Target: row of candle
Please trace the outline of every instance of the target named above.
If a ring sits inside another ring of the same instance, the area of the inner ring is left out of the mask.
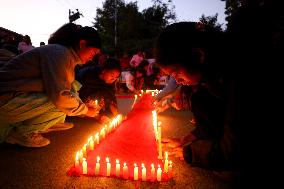
[[[157,144],[158,155],[158,159],[163,159],[162,154],[162,148],[161,137],[162,133],[161,130],[161,124],[160,120],[159,123],[157,119],[157,114],[155,110],[153,111],[152,112],[153,122],[153,126],[156,140]]]
[[[157,170],[155,169],[154,164],[151,164],[151,178],[147,178],[147,171],[145,166],[142,162],[141,169],[141,180],[143,181],[150,180],[154,180],[161,181],[162,179],[162,169],[158,163]],[[165,158],[164,169],[164,173],[167,173],[171,178],[172,172],[172,161],[168,161],[166,157]],[[115,175],[116,177],[120,177],[121,171],[121,167],[120,163],[118,159],[116,159],[115,171]],[[124,163],[122,169],[122,177],[127,180],[129,176],[128,171],[128,167],[126,163]],[[133,180],[138,180],[139,178],[139,168],[136,163],[134,163],[133,176]],[[99,175],[101,167],[100,164],[100,158],[101,157],[97,156],[97,161],[95,165],[95,169],[94,173],[95,175]],[[106,176],[110,176],[111,174],[111,164],[109,159],[107,156],[106,161]],[[87,163],[86,158],[83,158],[82,165],[82,173],[84,174],[88,174],[88,167]],[[75,167],[78,168],[80,167],[79,161],[75,161]]]
[[[83,162],[83,158],[86,157],[87,157],[87,148],[90,150],[94,150],[94,148],[95,144],[99,144],[101,140],[105,138],[107,134],[111,133],[122,121],[122,116],[119,114],[111,121],[109,125],[105,125],[100,131],[93,136],[89,137],[87,144],[84,144],[81,150],[77,151],[75,159],[76,162],[77,158],[81,163]]]

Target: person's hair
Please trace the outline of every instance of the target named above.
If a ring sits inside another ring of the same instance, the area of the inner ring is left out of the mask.
[[[213,49],[217,47],[220,39],[220,32],[211,27],[202,25],[201,23],[193,22],[179,22],[170,25],[165,28],[160,34],[156,40],[155,45],[154,51],[156,62],[160,65],[164,66],[175,65],[177,64],[185,68],[190,71],[198,70],[202,69],[202,68],[208,59],[209,52],[208,49]]]
[[[25,35],[24,37],[23,35],[23,41],[28,45],[32,45],[31,39],[29,35]]]
[[[66,47],[71,47],[74,49],[78,49],[80,40],[86,40],[87,44],[87,46],[91,47],[95,47],[101,49],[101,39],[96,29],[87,26],[83,27],[79,25],[77,25],[73,23],[67,23],[61,27],[56,31],[52,34],[48,40],[48,44],[58,44],[62,45]]]
[[[103,70],[119,70],[117,71],[121,72],[121,66],[118,59],[114,58],[107,58],[104,63],[100,65],[102,71]]]

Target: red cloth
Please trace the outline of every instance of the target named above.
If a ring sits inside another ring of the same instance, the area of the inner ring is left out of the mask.
[[[98,155],[100,158],[100,171],[99,176],[106,176],[106,157],[109,157],[111,165],[111,176],[115,177],[116,171],[116,159],[118,159],[120,163],[120,178],[122,178],[122,171],[123,163],[127,163],[129,176],[129,179],[133,180],[134,168],[134,163],[136,163],[139,168],[139,180],[141,180],[142,175],[141,170],[142,172],[141,164],[144,163],[147,171],[147,181],[151,181],[151,164],[154,163],[156,171],[159,164],[163,170],[163,162],[158,159],[158,153],[152,121],[152,113],[153,107],[151,102],[152,98],[151,95],[146,94],[136,103],[131,112],[127,115],[127,119],[122,122],[114,131],[106,136],[106,138],[101,141],[99,145],[95,145],[94,151],[87,151],[88,176],[94,176],[96,159]],[[78,169],[72,166],[68,173],[69,176],[80,176],[82,172],[82,168]],[[163,174],[162,179],[164,181],[168,180],[167,174]]]

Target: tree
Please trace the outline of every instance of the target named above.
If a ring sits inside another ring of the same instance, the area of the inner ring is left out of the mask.
[[[205,25],[210,26],[220,31],[223,31],[222,26],[223,25],[217,22],[218,13],[217,13],[213,16],[205,16],[203,13],[200,19],[199,17],[200,22],[204,24]]]
[[[170,7],[172,2],[169,0],[165,4],[160,0],[153,0],[153,5],[139,13],[137,2],[131,2],[127,4],[122,0],[106,0],[103,4],[103,9],[98,8],[97,13],[94,24],[101,36],[102,37],[104,49],[103,50],[109,53],[113,53],[117,52],[117,50],[121,52],[125,51],[129,51],[132,53],[139,49],[143,50],[147,50],[152,48],[154,39],[166,25],[175,20],[174,6]],[[117,49],[115,49],[115,7],[117,10]]]

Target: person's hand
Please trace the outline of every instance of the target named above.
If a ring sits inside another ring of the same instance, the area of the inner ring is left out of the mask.
[[[162,144],[169,148],[176,148],[182,146],[182,144],[181,139],[175,138],[162,138],[161,142],[164,143]]]
[[[89,117],[95,117],[99,114],[99,110],[95,108],[89,107],[88,106],[88,111],[85,115]]]
[[[106,124],[110,122],[112,120],[108,117],[103,115],[101,116],[100,117],[98,121],[102,124]]]

